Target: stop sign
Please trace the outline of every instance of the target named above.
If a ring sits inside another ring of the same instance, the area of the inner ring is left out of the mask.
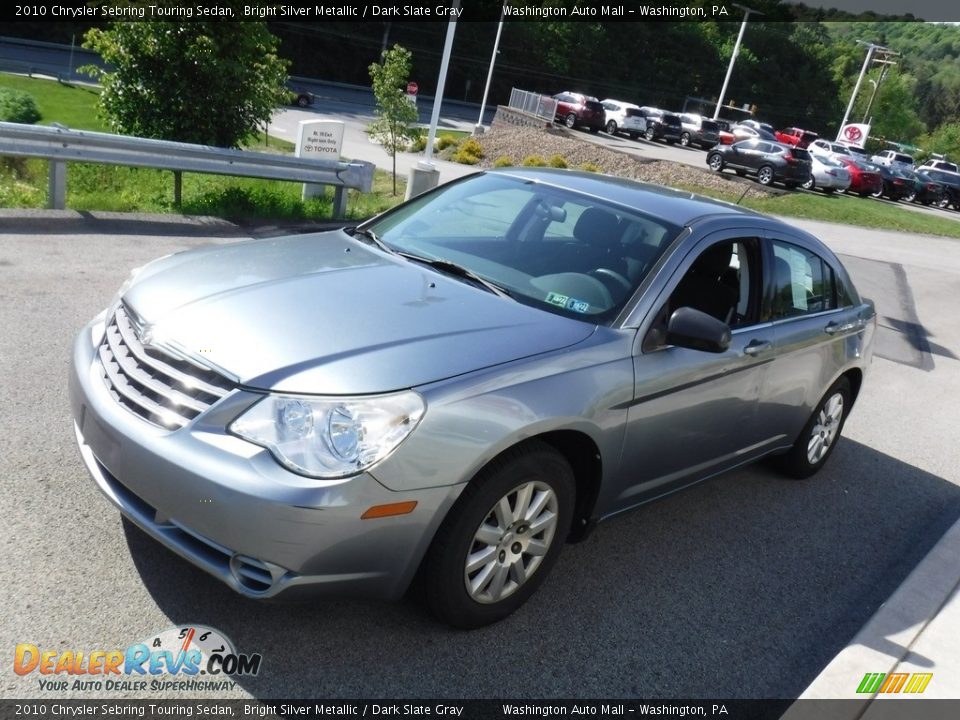
[[[407,86],[407,94],[412,95],[416,95],[418,91],[418,85],[416,82],[410,81]]]

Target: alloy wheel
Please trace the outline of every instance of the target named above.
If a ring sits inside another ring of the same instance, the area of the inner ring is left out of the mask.
[[[500,498],[489,511],[477,530],[465,559],[464,580],[467,592],[474,601],[484,604],[496,603],[516,592],[538,569],[554,540],[559,513],[558,497],[550,486],[540,481],[529,481],[515,488]]]
[[[838,392],[833,394],[823,406],[812,429],[807,446],[807,460],[812,465],[816,465],[825,457],[835,439],[843,417],[844,405],[843,395]]]

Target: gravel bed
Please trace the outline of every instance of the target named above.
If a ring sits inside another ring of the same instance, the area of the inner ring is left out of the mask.
[[[707,188],[728,193],[746,193],[746,198],[763,198],[783,194],[782,190],[763,187],[752,181],[740,179],[731,174],[719,174],[680,163],[641,158],[577,138],[577,133],[562,129],[543,129],[504,125],[493,127],[478,138],[484,150],[484,156],[479,163],[484,167],[491,167],[498,158],[506,156],[517,166],[528,156],[538,155],[547,161],[554,155],[561,155],[572,169],[588,162],[599,167],[601,172],[670,187],[682,186]]]

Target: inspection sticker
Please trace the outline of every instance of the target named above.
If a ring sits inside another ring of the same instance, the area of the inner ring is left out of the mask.
[[[546,302],[557,306],[566,308],[570,298],[565,295],[553,292],[549,292],[546,298]]]

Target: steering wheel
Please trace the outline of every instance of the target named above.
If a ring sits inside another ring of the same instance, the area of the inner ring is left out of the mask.
[[[602,282],[609,289],[613,295],[615,291],[621,291],[628,297],[634,290],[633,284],[625,277],[616,271],[606,268],[601,267],[590,271],[588,275],[596,278]]]

